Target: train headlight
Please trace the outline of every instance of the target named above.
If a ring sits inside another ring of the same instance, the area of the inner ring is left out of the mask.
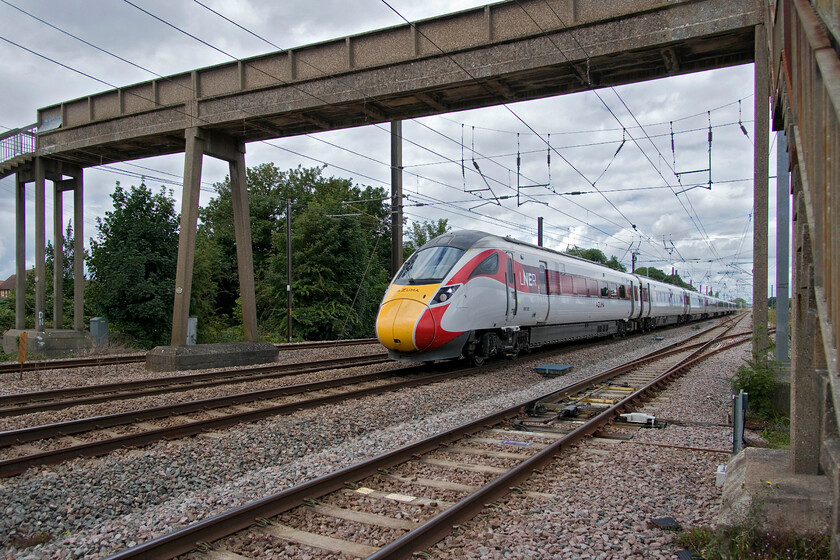
[[[453,285],[441,288],[432,300],[432,304],[436,304],[448,302],[451,298],[460,285]]]

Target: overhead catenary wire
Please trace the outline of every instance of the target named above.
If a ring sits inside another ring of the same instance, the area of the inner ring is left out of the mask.
[[[548,157],[550,157],[550,152],[551,150],[549,146],[548,153]],[[333,165],[333,167],[339,168],[338,167],[338,166]],[[371,180],[375,180],[377,179],[371,178]],[[347,171],[352,173],[352,171],[348,170]],[[199,3],[200,5],[200,2],[196,2]],[[362,157],[364,157],[363,155]],[[550,170],[550,167],[549,168]]]

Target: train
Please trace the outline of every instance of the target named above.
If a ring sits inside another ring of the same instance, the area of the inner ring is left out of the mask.
[[[618,336],[735,313],[736,304],[632,273],[621,272],[599,264],[540,246],[475,230],[460,230],[445,233],[427,242],[408,258],[393,278],[380,304],[375,327],[377,337],[393,360],[415,362],[428,362],[465,358],[478,366],[496,355],[515,359],[520,353],[543,345],[595,337]]]

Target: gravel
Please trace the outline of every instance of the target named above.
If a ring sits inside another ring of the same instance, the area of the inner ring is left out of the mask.
[[[524,356],[500,369],[485,368],[478,383],[470,377],[310,410],[203,435],[27,471],[14,478],[0,480],[0,534],[5,535],[0,558],[100,558],[181,527],[476,418],[548,392],[696,333],[693,325],[659,331],[662,342],[645,335],[581,347],[562,347],[555,353]],[[619,444],[589,444],[582,453],[568,453],[531,483],[538,492],[556,492],[556,499],[510,498],[504,505],[504,523],[491,516],[479,516],[471,530],[445,540],[433,553],[439,558],[635,558],[673,558],[672,535],[648,526],[649,518],[670,515],[685,525],[710,524],[716,514],[721,490],[714,485],[715,466],[726,462],[731,431],[725,428],[731,397],[727,380],[746,356],[742,346],[693,368],[663,400],[648,403],[651,412],[671,420],[665,429],[639,431],[632,441]],[[149,376],[139,366],[105,366],[107,374],[69,370],[40,373],[41,380],[10,381],[5,391],[33,391],[32,387],[63,386]],[[265,557],[323,557],[319,551],[263,536],[252,546],[273,552]],[[571,374],[549,380],[535,373],[534,366],[549,362],[573,364]],[[305,351],[314,359],[323,359],[354,350],[342,348]],[[474,473],[474,484],[480,484],[486,475]],[[669,448],[662,445],[699,448],[703,451]]]

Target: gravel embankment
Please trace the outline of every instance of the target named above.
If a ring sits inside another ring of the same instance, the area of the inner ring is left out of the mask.
[[[473,377],[350,402],[240,426],[225,431],[123,451],[95,459],[83,459],[39,469],[0,482],[0,534],[5,535],[0,558],[99,558],[193,522],[463,423],[502,407],[522,402],[696,333],[692,326],[658,331],[666,340],[654,342],[649,335],[562,350],[559,355],[524,356],[496,370],[485,369],[478,384]],[[685,523],[708,523],[714,516],[719,489],[714,487],[714,467],[727,459],[725,454],[675,456],[668,448],[642,445],[637,441],[607,448],[611,456],[597,455],[578,470],[578,479],[570,478],[573,468],[563,469],[553,477],[559,497],[549,503],[527,504],[512,511],[490,539],[483,531],[446,544],[436,552],[443,558],[590,557],[580,550],[599,550],[591,541],[604,541],[609,557],[628,557],[617,552],[636,534],[629,550],[668,547],[669,536],[645,526],[648,516],[670,515]],[[685,415],[715,423],[724,423],[730,400],[727,380],[744,356],[736,349],[693,370],[681,383],[708,370],[714,379],[697,382],[705,398],[674,396],[656,414],[676,418]],[[661,438],[670,444],[727,450],[726,428],[677,427],[640,432],[638,438]],[[98,383],[117,378],[136,379],[144,375],[139,366],[107,366],[111,374],[88,373],[86,383]],[[549,380],[534,373],[534,365],[548,362],[573,364],[575,370],[563,377]],[[83,383],[68,380],[62,373],[40,372],[42,384],[54,374],[63,386]],[[13,545],[40,535],[48,542],[26,548]],[[333,350],[312,350],[313,360],[329,357]],[[33,388],[11,382],[6,391],[27,391]],[[614,501],[599,497],[602,491]],[[613,515],[626,510],[623,519]]]

